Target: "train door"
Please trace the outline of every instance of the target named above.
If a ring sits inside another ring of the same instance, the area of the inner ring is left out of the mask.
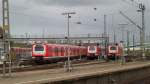
[[[58,56],[61,56],[61,46],[58,46]]]
[[[65,52],[64,47],[61,47],[61,56],[64,56]]]
[[[65,57],[69,56],[68,55],[68,49],[69,48],[65,47]]]
[[[48,53],[47,51],[48,56],[53,56],[53,51],[52,47],[49,46],[48,49]]]
[[[55,47],[55,56],[58,56],[58,51],[59,53],[58,47]]]

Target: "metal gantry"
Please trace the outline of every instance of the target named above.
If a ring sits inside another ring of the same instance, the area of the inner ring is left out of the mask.
[[[144,18],[145,14],[145,5],[141,3],[139,5],[139,10],[136,11],[143,13],[142,14],[142,26],[140,26],[137,24],[127,16],[121,11],[120,10],[120,14],[128,20],[133,24],[139,29],[140,29],[140,42],[142,53],[142,58],[145,59],[145,16]]]
[[[38,37],[10,37],[12,38],[8,38],[5,40],[12,41],[21,41],[19,42],[28,41],[26,40],[31,41],[43,41],[54,40],[58,41],[62,40],[66,40],[66,38],[64,37],[44,37],[46,38]],[[100,36],[89,36],[91,37],[87,36],[85,37],[69,37],[69,40],[80,41],[80,40],[83,41],[90,41],[88,40],[93,41],[91,40],[95,41],[93,40],[97,41],[105,39],[108,39],[108,37]],[[0,41],[2,41],[1,39]]]
[[[144,60],[145,58],[145,5],[141,3],[139,5],[139,10],[137,11],[142,13],[142,28],[141,32],[142,30],[141,38],[141,42],[142,50],[143,54],[142,55]]]
[[[3,75],[4,77],[6,73],[5,69],[6,71],[6,62],[10,63],[9,64],[9,76],[11,76],[11,63],[10,48],[10,41],[9,41],[5,39],[10,38],[10,31],[9,16],[9,1],[7,0],[2,0],[2,5],[3,13],[2,11],[3,15],[3,37],[4,51],[4,56],[5,58],[3,60]]]

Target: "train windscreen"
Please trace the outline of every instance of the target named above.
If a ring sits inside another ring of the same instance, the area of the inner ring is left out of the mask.
[[[95,47],[94,46],[90,46],[89,49],[91,51],[95,50]]]
[[[110,50],[116,50],[116,48],[117,47],[114,46],[110,47]]]
[[[44,49],[43,45],[36,45],[35,47],[35,51],[44,51]]]

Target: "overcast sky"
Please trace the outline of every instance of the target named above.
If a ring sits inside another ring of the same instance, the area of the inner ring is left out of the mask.
[[[72,16],[70,23],[70,32],[72,35],[79,34],[89,34],[87,33],[96,34],[102,34],[104,25],[104,14],[107,15],[107,31],[110,36],[111,40],[113,37],[114,30],[117,34],[117,40],[121,40],[121,30],[122,26],[117,25],[120,24],[125,23],[130,24],[132,24],[118,13],[120,9],[122,11],[138,24],[140,25],[141,23],[141,13],[137,13],[136,10],[139,8],[135,6],[138,5],[129,1],[131,0],[121,1],[123,0],[9,0],[10,2],[10,22],[11,34],[15,35],[19,35],[27,33],[33,35],[37,34],[38,35],[42,35],[43,33],[48,34],[66,34],[67,28],[67,17],[63,15],[62,14],[62,13],[67,12],[76,12],[76,14]],[[149,25],[150,19],[150,0],[134,0],[135,2],[139,3],[143,2],[146,6],[145,18],[146,24],[146,35],[149,35],[150,28],[149,30],[150,23]],[[139,31],[135,26],[131,25],[127,26],[126,26],[125,30],[135,31],[133,32],[136,34],[136,38],[138,39]],[[0,24],[2,24],[2,15],[0,12]],[[80,25],[75,23],[80,21],[82,24]],[[97,10],[92,9],[97,7]],[[2,8],[0,8],[0,11],[2,11]],[[93,20],[96,18],[96,21]],[[0,5],[2,5],[1,2]]]

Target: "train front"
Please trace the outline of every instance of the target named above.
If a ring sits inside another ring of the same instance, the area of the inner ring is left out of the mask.
[[[34,62],[39,62],[43,61],[46,54],[46,45],[42,44],[33,44],[32,49],[32,60],[36,61]]]
[[[87,56],[90,57],[98,57],[100,54],[100,50],[99,46],[88,46],[87,51],[88,52]]]
[[[119,58],[119,56],[118,53],[119,55],[118,50],[118,46],[114,45],[109,45],[108,48],[108,58],[110,59],[114,59]]]

